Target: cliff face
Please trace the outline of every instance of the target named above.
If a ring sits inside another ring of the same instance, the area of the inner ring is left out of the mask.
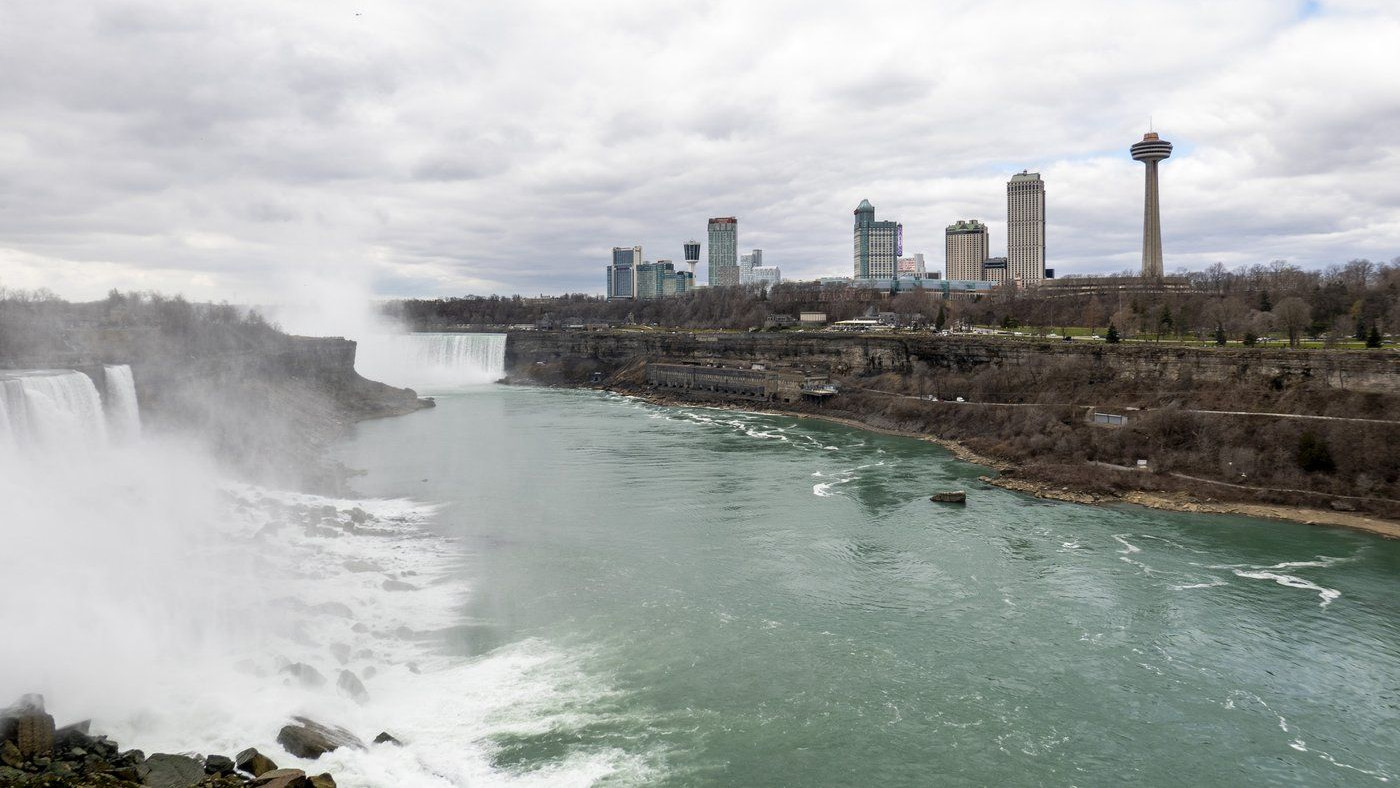
[[[1279,390],[1299,386],[1323,387],[1361,393],[1400,395],[1400,355],[1387,352],[1339,352],[1292,350],[1188,348],[1144,345],[1099,345],[1082,342],[1043,341],[1035,342],[987,338],[799,333],[719,333],[607,331],[603,332],[511,332],[507,343],[506,362],[508,372],[528,375],[530,365],[561,366],[568,361],[572,371],[614,371],[639,358],[729,363],[756,362],[804,367],[836,376],[910,375],[1056,368],[1077,370],[1087,381],[1185,384],[1212,383]],[[1024,401],[1026,392],[1012,401]]]

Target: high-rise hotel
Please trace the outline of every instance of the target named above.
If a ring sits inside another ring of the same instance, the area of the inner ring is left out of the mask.
[[[740,271],[738,263],[737,242],[737,217],[720,217],[708,219],[708,282],[711,287],[720,286],[736,286],[740,284]]]
[[[945,233],[945,277],[954,280],[974,281],[983,279],[983,266],[989,255],[989,240],[987,226],[977,219],[959,221],[947,227]]]
[[[854,212],[854,279],[890,279],[896,276],[898,258],[903,254],[902,243],[902,225],[894,221],[875,221],[875,208],[867,200],[863,200]]]
[[[1045,209],[1045,186],[1039,174],[1024,171],[1013,176],[1007,185],[1007,279],[1029,285],[1037,284],[1045,278],[1045,232],[1046,228]]]

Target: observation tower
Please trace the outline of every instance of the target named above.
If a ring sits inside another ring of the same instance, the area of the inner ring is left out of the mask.
[[[1172,144],[1153,132],[1147,132],[1141,141],[1130,147],[1132,159],[1146,163],[1146,172],[1142,267],[1141,277],[1159,279],[1164,275],[1158,190],[1158,162],[1171,157]]]

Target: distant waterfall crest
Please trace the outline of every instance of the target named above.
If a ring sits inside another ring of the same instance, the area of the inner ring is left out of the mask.
[[[474,333],[416,333],[410,334],[372,337],[360,340],[357,352],[356,370],[366,377],[393,385],[429,390],[454,388],[491,383],[504,377],[505,335]]]
[[[132,371],[128,365],[108,365],[104,367],[106,382],[105,386],[106,406],[109,426],[113,439],[127,441],[139,438],[141,433],[141,424],[138,401]]]

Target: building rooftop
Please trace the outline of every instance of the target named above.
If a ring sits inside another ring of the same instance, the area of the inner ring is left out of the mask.
[[[1022,181],[1031,180],[1036,181],[1041,180],[1040,174],[1036,171],[1035,173],[1023,170],[1023,171],[1012,176],[1011,181]]]
[[[859,212],[864,211],[868,211],[873,212],[874,208],[868,200],[869,199],[863,199],[855,211]]]
[[[946,230],[949,232],[972,232],[985,230],[986,226],[978,220],[973,219],[969,220],[959,220],[955,223],[947,226]]]

